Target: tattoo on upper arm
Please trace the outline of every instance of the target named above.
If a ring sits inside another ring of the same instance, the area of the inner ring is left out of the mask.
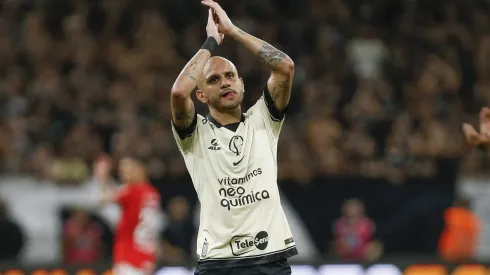
[[[289,79],[285,79],[287,80],[282,80],[277,83],[269,92],[271,96],[271,97],[275,102],[279,97],[279,96],[285,92],[289,91],[291,87],[291,83]]]
[[[278,83],[278,87],[282,90],[285,90],[290,89],[291,85],[291,83],[289,79],[285,79],[287,80],[283,80]]]
[[[258,53],[257,53],[260,60],[265,64],[270,66],[271,65],[275,65],[278,63],[283,61],[287,56],[286,54],[275,48],[269,44],[265,42],[264,42],[263,46],[259,49]]]

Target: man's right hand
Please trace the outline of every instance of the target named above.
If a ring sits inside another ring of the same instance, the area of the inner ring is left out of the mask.
[[[206,28],[207,33],[207,37],[211,37],[215,38],[219,46],[220,45],[221,45],[224,38],[224,34],[218,32],[218,26],[214,18],[212,9],[208,9],[208,20]]]
[[[475,146],[484,145],[490,145],[490,108],[482,108],[480,112],[480,132],[477,132],[474,127],[467,123],[463,123],[463,131],[467,140],[470,144]]]

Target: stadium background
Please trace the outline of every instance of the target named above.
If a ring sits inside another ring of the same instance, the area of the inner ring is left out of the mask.
[[[222,4],[236,25],[288,53],[297,65],[289,113],[282,131],[279,149],[279,183],[284,203],[301,255],[291,260],[294,265],[314,265],[318,271],[304,274],[349,274],[348,270],[325,273],[322,264],[348,264],[332,252],[334,222],[341,214],[342,205],[347,199],[356,198],[364,204],[366,215],[373,220],[376,230],[372,238],[379,244],[369,259],[360,260],[367,271],[356,271],[358,266],[339,266],[354,268],[351,274],[398,274],[396,270],[414,274],[429,274],[409,266],[421,264],[439,264],[431,274],[442,274],[457,267],[440,259],[438,243],[444,224],[444,213],[460,196],[468,199],[482,226],[473,256],[463,262],[490,262],[489,210],[490,206],[488,182],[490,167],[488,151],[483,148],[471,149],[464,143],[460,123],[469,122],[476,126],[479,108],[490,105],[490,2],[485,0],[369,0],[223,0]],[[177,74],[205,39],[206,10],[195,0],[163,1],[151,0],[5,0],[0,3],[0,198],[0,271],[66,268],[87,268],[99,273],[108,267],[113,229],[119,214],[116,207],[96,208],[98,186],[91,179],[93,161],[105,151],[116,160],[125,152],[136,152],[150,156],[152,182],[162,193],[162,248],[172,242],[182,250],[168,249],[160,257],[161,266],[193,266],[192,239],[197,222],[198,205],[192,185],[170,131],[169,91]],[[63,247],[67,221],[83,217],[90,216],[88,222],[100,231],[100,248],[96,260],[82,265],[68,262]],[[267,70],[242,47],[228,38],[217,52],[235,63],[246,84],[245,109],[259,97],[268,76]],[[486,274],[479,266],[470,271],[456,268],[455,274]],[[206,107],[199,106],[199,112],[206,113]]]

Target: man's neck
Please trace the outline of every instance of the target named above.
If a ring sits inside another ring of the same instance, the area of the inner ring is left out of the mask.
[[[241,117],[242,115],[240,106],[238,106],[238,107],[228,112],[221,112],[213,108],[210,108],[210,113],[214,120],[215,120],[222,125],[226,125],[239,122],[241,121]]]

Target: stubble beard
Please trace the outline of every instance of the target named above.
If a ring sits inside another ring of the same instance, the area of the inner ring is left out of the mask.
[[[228,112],[237,108],[242,105],[243,100],[243,96],[244,92],[243,91],[236,93],[236,99],[230,102],[231,101],[225,101],[223,102],[221,97],[216,98],[216,100],[214,100],[208,105],[213,108],[221,112]]]

